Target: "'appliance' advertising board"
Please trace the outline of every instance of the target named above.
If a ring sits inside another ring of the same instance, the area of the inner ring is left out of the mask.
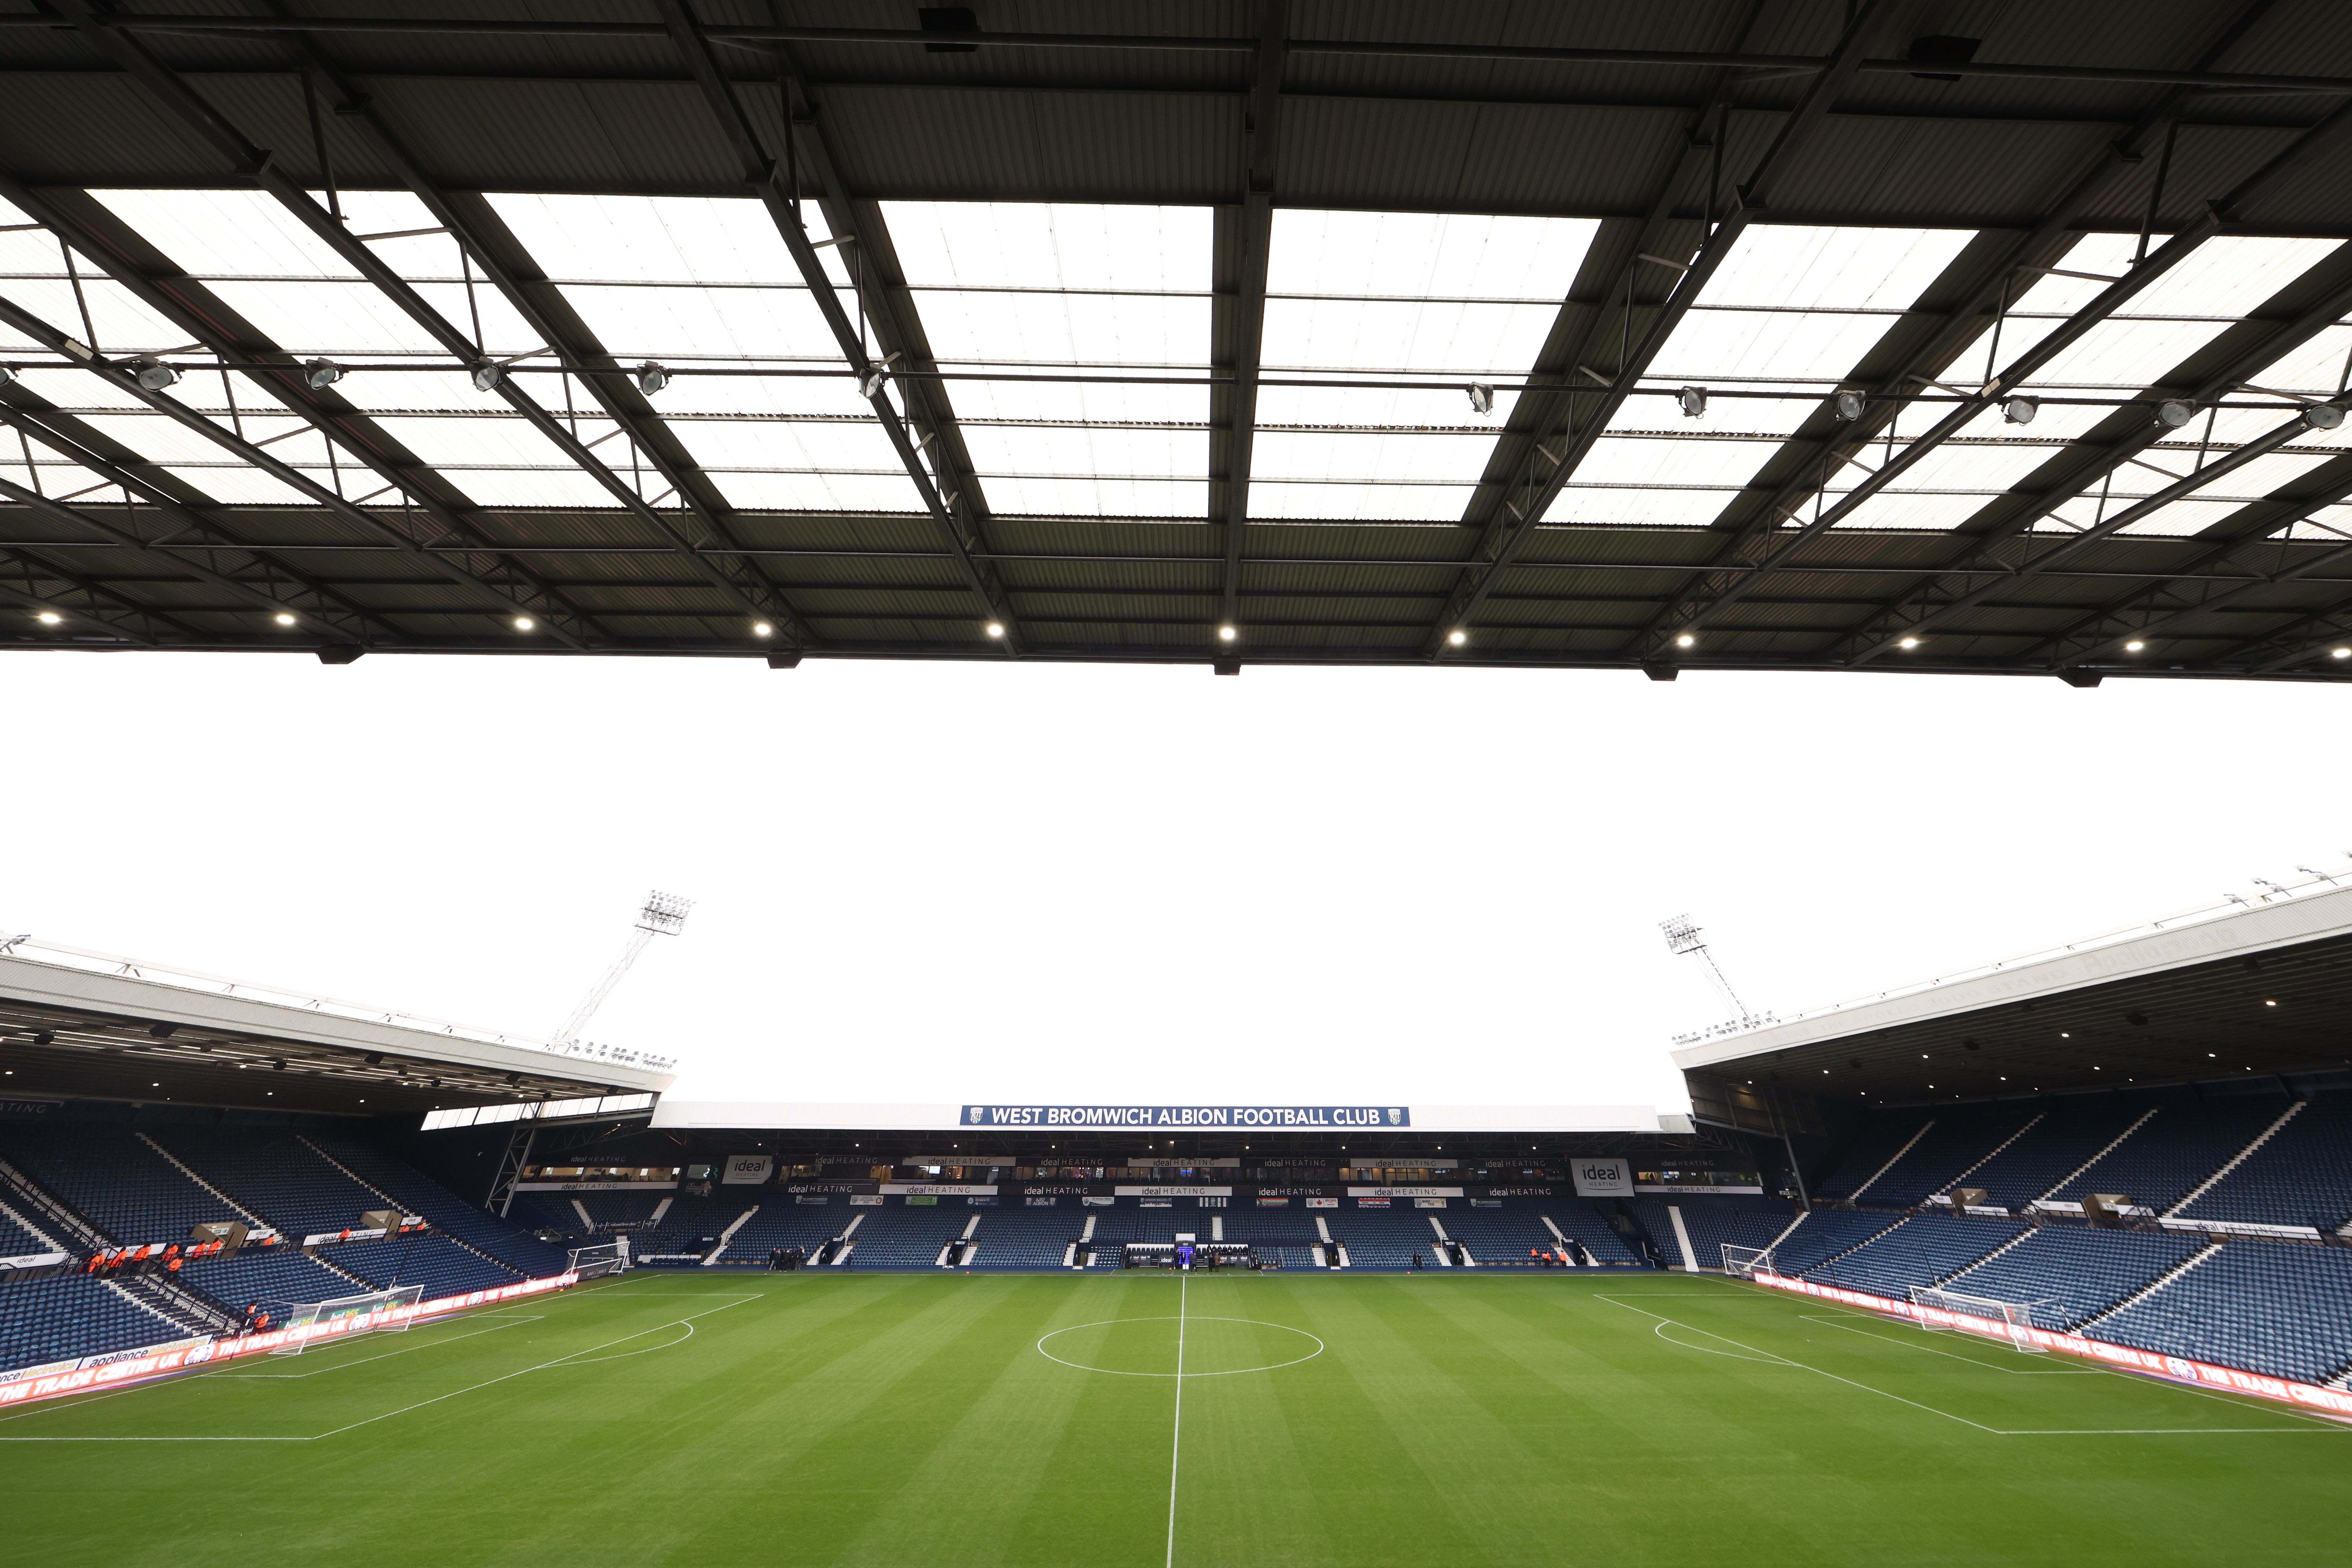
[[[1633,1197],[1634,1191],[1627,1161],[1622,1158],[1583,1157],[1573,1161],[1573,1178],[1576,1194],[1580,1197]]]

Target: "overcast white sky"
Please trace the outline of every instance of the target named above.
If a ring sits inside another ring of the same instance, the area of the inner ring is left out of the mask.
[[[1690,962],[1668,956],[1655,923],[1687,910],[1750,1005],[1788,1011],[2112,927],[2347,859],[2345,694],[2289,685],[2115,683],[2087,693],[2048,680],[1692,674],[1667,686],[1628,674],[1167,669],[813,662],[787,674],[744,662],[374,657],[338,669],[302,657],[10,654],[0,925],[14,932],[535,1033],[551,1031],[621,946],[648,886],[698,899],[683,937],[656,941],[590,1034],[682,1058],[680,1098],[1685,1104],[1668,1040],[1721,1012]]]

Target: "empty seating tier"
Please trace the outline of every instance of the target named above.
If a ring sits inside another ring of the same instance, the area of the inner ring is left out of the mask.
[[[2205,1241],[2168,1232],[2095,1229],[2081,1225],[2052,1224],[2037,1228],[2019,1244],[1946,1281],[1949,1290],[2004,1301],[2051,1303],[2033,1316],[2034,1327],[2068,1330],[2109,1309],[2188,1260],[2205,1246]]]
[[[127,1245],[186,1241],[196,1224],[241,1218],[233,1207],[205,1190],[129,1128],[83,1124],[8,1128],[0,1133],[0,1155],[115,1242]]]
[[[2339,1092],[2313,1100],[2211,1187],[2180,1210],[2182,1218],[2245,1223],[2309,1227],[2332,1235],[2352,1218],[2352,1095]]]
[[[1861,1247],[1807,1270],[1805,1279],[1905,1301],[1913,1287],[1934,1286],[2021,1236],[2026,1227],[2011,1220],[1931,1214],[1918,1214],[1872,1238]]]
[[[2342,1375],[2352,1361],[2352,1249],[2254,1239],[2230,1240],[2167,1284],[2084,1329],[2088,1337],[2312,1383],[2323,1383]]]
[[[2077,1202],[2090,1193],[2118,1193],[2161,1214],[2229,1162],[2289,1106],[2284,1094],[2251,1096],[2209,1103],[2184,1093],[2150,1097],[2158,1112],[2120,1145],[2049,1196],[2057,1200]]]

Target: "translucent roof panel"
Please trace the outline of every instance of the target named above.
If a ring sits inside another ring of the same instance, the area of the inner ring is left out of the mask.
[[[2324,452],[2281,451],[2268,454],[2221,477],[2189,498],[2170,504],[2120,531],[2138,535],[2184,535],[2197,533],[2303,477],[2333,455]],[[2168,486],[2168,480],[2147,468],[2127,465],[2106,497],[2104,516],[2108,517]],[[2101,514],[2097,496],[2078,496],[2058,509],[2057,518],[2075,528],[2089,527]],[[2167,453],[2153,455],[2159,465],[2187,476],[2195,471],[2194,453]]]
[[[1200,517],[1206,512],[1207,434],[1206,430],[1054,424],[1011,424],[965,419],[960,428],[992,507],[999,512],[1054,514],[1104,512]],[[1087,486],[1101,485],[1097,506]]]
[[[1759,225],[1747,230],[1660,350],[1643,381],[1651,390],[1698,384],[1710,392],[1705,414],[1688,420],[1667,396],[1630,396],[1549,515],[1549,519],[1702,526],[1712,521],[1780,448],[1778,441],[1685,440],[1685,435],[1788,436],[1811,417],[1974,235],[1968,231]]]
[[[1468,382],[1515,382],[1533,366],[1588,251],[1598,224],[1585,220],[1280,209],[1274,214],[1260,363],[1265,376],[1424,376],[1444,382],[1428,389],[1262,388],[1250,503],[1253,515],[1276,517],[1459,519],[1488,463],[1517,393],[1498,392],[1491,416],[1475,416],[1466,401]]]
[[[920,505],[918,493],[877,421],[845,416],[833,421],[784,420],[748,421],[701,419],[678,421],[670,427],[731,503],[741,507],[777,507],[798,510],[909,511]],[[625,436],[598,450],[612,453],[606,461],[620,466],[627,458]]]
[[[1958,526],[2054,456],[2066,440],[2081,434],[2108,416],[2107,408],[2053,404],[2041,409],[2031,425],[2011,425],[1998,409],[1984,412],[1865,501],[1840,523],[1843,528],[1948,529]],[[1888,446],[1876,442],[1831,479],[1826,504],[1833,505],[1886,460]],[[1894,451],[1901,453],[1908,437],[1923,432],[1948,412],[1948,404],[1925,403],[1906,412],[1895,427]]]

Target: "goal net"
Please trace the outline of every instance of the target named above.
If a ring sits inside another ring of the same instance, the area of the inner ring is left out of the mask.
[[[628,1241],[625,1238],[610,1243],[571,1249],[569,1255],[569,1271],[574,1272],[583,1281],[622,1272],[629,1267]]]
[[[1757,1273],[1778,1274],[1773,1253],[1770,1249],[1760,1249],[1722,1244],[1721,1249],[1725,1271],[1731,1276],[1741,1278],[1753,1278]]]
[[[2028,1330],[2037,1326],[2037,1319],[2054,1325],[2059,1320],[2056,1298],[2028,1301],[2006,1301],[1931,1287],[1913,1286],[1908,1292],[1914,1308],[1937,1309],[1954,1316],[1981,1320],[1987,1331],[2007,1338],[2018,1351],[2032,1354],[2046,1353],[2046,1347],[2034,1343]],[[1933,1332],[1950,1332],[1963,1326],[1950,1322],[1937,1322],[1922,1311],[1918,1320],[1922,1327]]]
[[[414,1309],[423,1294],[423,1285],[407,1285],[373,1292],[310,1302],[288,1302],[283,1326],[288,1332],[286,1341],[269,1353],[276,1355],[298,1355],[314,1341],[324,1338],[345,1338],[370,1332],[404,1332],[410,1325]]]

